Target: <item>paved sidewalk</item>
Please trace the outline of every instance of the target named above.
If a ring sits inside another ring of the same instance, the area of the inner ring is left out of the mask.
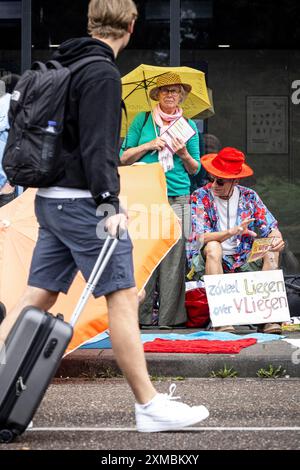
[[[205,354],[147,353],[146,356],[149,372],[154,377],[209,377],[212,371],[217,371],[225,366],[234,368],[238,373],[238,377],[256,377],[256,373],[260,368],[269,369],[270,364],[275,367],[281,366],[289,377],[300,377],[300,350],[283,340],[259,343],[244,349],[238,354]],[[120,374],[111,349],[82,349],[76,351],[65,358],[62,362],[56,375],[58,377],[80,377],[84,378],[111,377]],[[178,333],[185,334],[194,332],[199,330],[184,329],[186,330],[142,330],[141,334],[168,333]],[[300,332],[286,332],[282,333],[289,339],[300,339]],[[241,339],[244,334],[248,334],[254,331],[240,327],[237,339]]]

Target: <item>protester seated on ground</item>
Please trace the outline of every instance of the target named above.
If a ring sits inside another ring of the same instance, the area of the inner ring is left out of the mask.
[[[187,254],[190,271],[189,278],[199,279],[204,275],[278,269],[279,253],[284,247],[284,242],[278,227],[278,223],[259,197],[256,192],[249,188],[239,185],[239,180],[253,174],[253,170],[245,163],[245,155],[235,148],[225,147],[218,153],[208,154],[202,157],[201,162],[203,166],[207,171],[211,182],[194,192],[191,197],[192,229],[191,239],[187,246]],[[262,258],[252,262],[246,262],[254,239],[257,235],[262,238],[267,237],[275,237],[271,248]],[[266,333],[281,333],[281,325],[273,323],[258,325],[258,331]],[[234,332],[234,326],[228,325],[214,329],[218,331]]]

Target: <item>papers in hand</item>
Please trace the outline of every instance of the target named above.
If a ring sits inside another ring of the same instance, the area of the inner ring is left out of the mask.
[[[173,139],[176,138],[181,139],[185,143],[197,132],[192,128],[188,122],[184,117],[181,117],[172,124],[169,127],[166,131],[162,133],[160,137],[166,142],[166,146],[174,155],[175,151],[173,148]]]
[[[275,239],[275,237],[271,237],[269,238],[259,238],[254,240],[252,246],[252,248],[247,260],[249,262],[255,261],[263,257],[267,251],[269,251],[273,245],[273,243]]]

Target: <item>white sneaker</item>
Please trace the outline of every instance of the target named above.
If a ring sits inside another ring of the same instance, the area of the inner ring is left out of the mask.
[[[197,423],[205,419],[209,416],[209,410],[204,406],[190,406],[181,402],[177,402],[171,401],[179,399],[179,397],[173,397],[176,387],[175,383],[170,385],[169,394],[157,394],[148,405],[135,404],[136,422],[138,432],[155,432],[173,430],[179,430],[183,428]]]

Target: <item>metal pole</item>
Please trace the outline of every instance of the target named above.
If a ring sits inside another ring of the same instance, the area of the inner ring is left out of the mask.
[[[22,6],[21,29],[21,71],[22,73],[27,69],[31,67],[31,63],[32,61],[31,57],[32,39],[32,34],[31,27],[32,29],[31,18],[31,8],[32,4],[31,0],[22,0]]]
[[[181,0],[170,0],[170,66],[180,66],[180,28],[181,6]]]

